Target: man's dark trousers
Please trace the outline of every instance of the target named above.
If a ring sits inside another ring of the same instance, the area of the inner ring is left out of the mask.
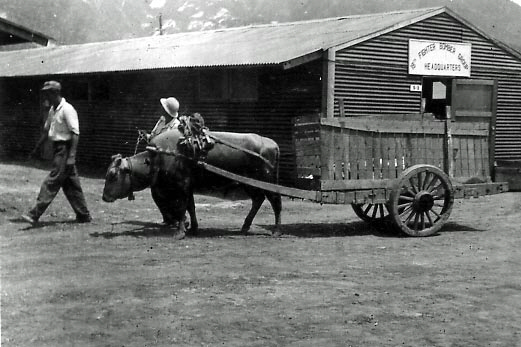
[[[53,166],[52,170],[42,183],[35,207],[28,213],[36,220],[41,216],[53,200],[61,188],[73,209],[76,214],[78,220],[90,219],[90,214],[88,210],[75,165],[67,165],[67,161],[70,145],[70,141],[56,141],[52,143],[54,148]]]

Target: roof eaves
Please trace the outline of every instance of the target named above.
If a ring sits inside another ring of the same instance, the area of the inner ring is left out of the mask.
[[[281,63],[284,70],[290,69],[303,64],[316,60],[321,59],[323,56],[324,49],[319,49],[317,50],[309,53],[286,61]]]
[[[360,43],[382,35],[402,28],[426,19],[445,12],[447,11],[447,7],[435,7],[431,8],[425,8],[421,10],[422,14],[415,17],[411,19],[394,24],[388,27],[366,35],[364,35],[356,39],[345,42],[341,42],[337,44],[333,44],[328,48],[337,51]],[[386,14],[393,13],[402,13],[405,11],[395,11],[386,13]],[[412,13],[413,11],[409,11]]]
[[[207,68],[230,67],[241,67],[246,68],[250,67],[252,68],[262,66],[281,66],[284,63],[270,62],[268,63],[250,63],[246,64],[208,65],[188,65],[156,67],[139,68],[121,69],[112,69],[92,71],[61,71],[53,73],[44,73],[17,75],[6,75],[0,76],[0,78],[16,78],[20,77],[27,78],[31,77],[54,76],[67,76],[90,75],[97,75],[115,73],[132,73],[146,71],[182,70],[187,69]]]

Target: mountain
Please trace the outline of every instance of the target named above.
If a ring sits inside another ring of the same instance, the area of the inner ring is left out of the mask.
[[[159,34],[159,22],[163,33],[214,29],[237,26],[302,20],[427,7],[446,6],[491,36],[521,51],[521,7],[510,0],[352,0],[168,0],[55,0],[51,1],[33,0],[0,0],[0,16],[55,38],[59,44],[71,44],[132,38]]]

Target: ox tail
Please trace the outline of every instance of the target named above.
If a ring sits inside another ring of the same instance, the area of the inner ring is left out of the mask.
[[[280,149],[278,145],[276,146],[275,169],[275,184],[279,184],[279,175],[280,157]]]

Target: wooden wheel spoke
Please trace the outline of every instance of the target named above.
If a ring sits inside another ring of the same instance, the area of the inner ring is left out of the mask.
[[[431,173],[430,172],[426,172],[426,176],[424,181],[423,184],[422,190],[426,190],[430,185],[432,181],[435,176]]]
[[[423,179],[422,175],[423,177],[421,170],[419,173],[418,171],[417,178],[417,183],[418,191],[421,191],[423,188]]]
[[[368,205],[364,211],[364,214],[367,215],[368,215],[368,213],[373,205],[372,204],[368,204]]]
[[[375,219],[378,211],[378,205],[374,205],[373,211],[372,214],[372,218]]]
[[[398,205],[398,213],[400,213],[400,215],[403,215],[411,210],[412,206],[412,204],[408,203],[409,204]],[[400,211],[401,209],[401,213]]]
[[[437,190],[441,187],[443,183],[441,181],[439,184],[433,187],[426,191],[432,194],[433,192]]]
[[[411,210],[411,212],[408,216],[404,222],[404,224],[408,224],[409,222],[415,214],[416,214],[414,210]]]
[[[414,201],[414,198],[412,197],[401,195],[400,194],[399,201],[404,200],[402,201],[407,201],[411,202]]]
[[[414,223],[413,226],[415,231],[419,230],[418,229],[419,215],[419,213],[415,213]]]
[[[420,217],[421,223],[421,230],[425,229],[425,213],[422,212]]]
[[[433,196],[433,200],[437,201],[441,200],[445,200],[446,199],[445,194],[441,195],[435,195]]]
[[[441,218],[441,215],[436,212],[435,210],[431,209],[430,212],[432,212],[435,216],[436,214],[437,220],[436,218],[435,222]]]
[[[426,211],[425,213],[429,222],[431,226],[435,224],[434,223],[431,216],[430,217],[430,213],[429,212],[431,211]]]
[[[410,188],[412,188],[413,195],[416,195],[418,192],[418,190],[417,190],[412,176],[410,179],[409,177]]]
[[[431,188],[436,185],[439,180],[439,177],[434,175],[432,175],[433,177],[429,184],[423,189],[429,192],[433,192],[431,191],[435,190]]]
[[[380,218],[382,218],[383,220],[385,212],[384,210],[385,206],[386,205],[382,204],[380,206]]]
[[[401,212],[400,211],[399,215],[401,219],[408,213],[409,213],[410,210],[411,212],[412,206],[413,205],[410,206],[406,208]]]
[[[417,194],[412,191],[411,190],[408,186],[403,186],[402,189],[400,196],[404,196],[409,195],[411,197],[413,197]]]

